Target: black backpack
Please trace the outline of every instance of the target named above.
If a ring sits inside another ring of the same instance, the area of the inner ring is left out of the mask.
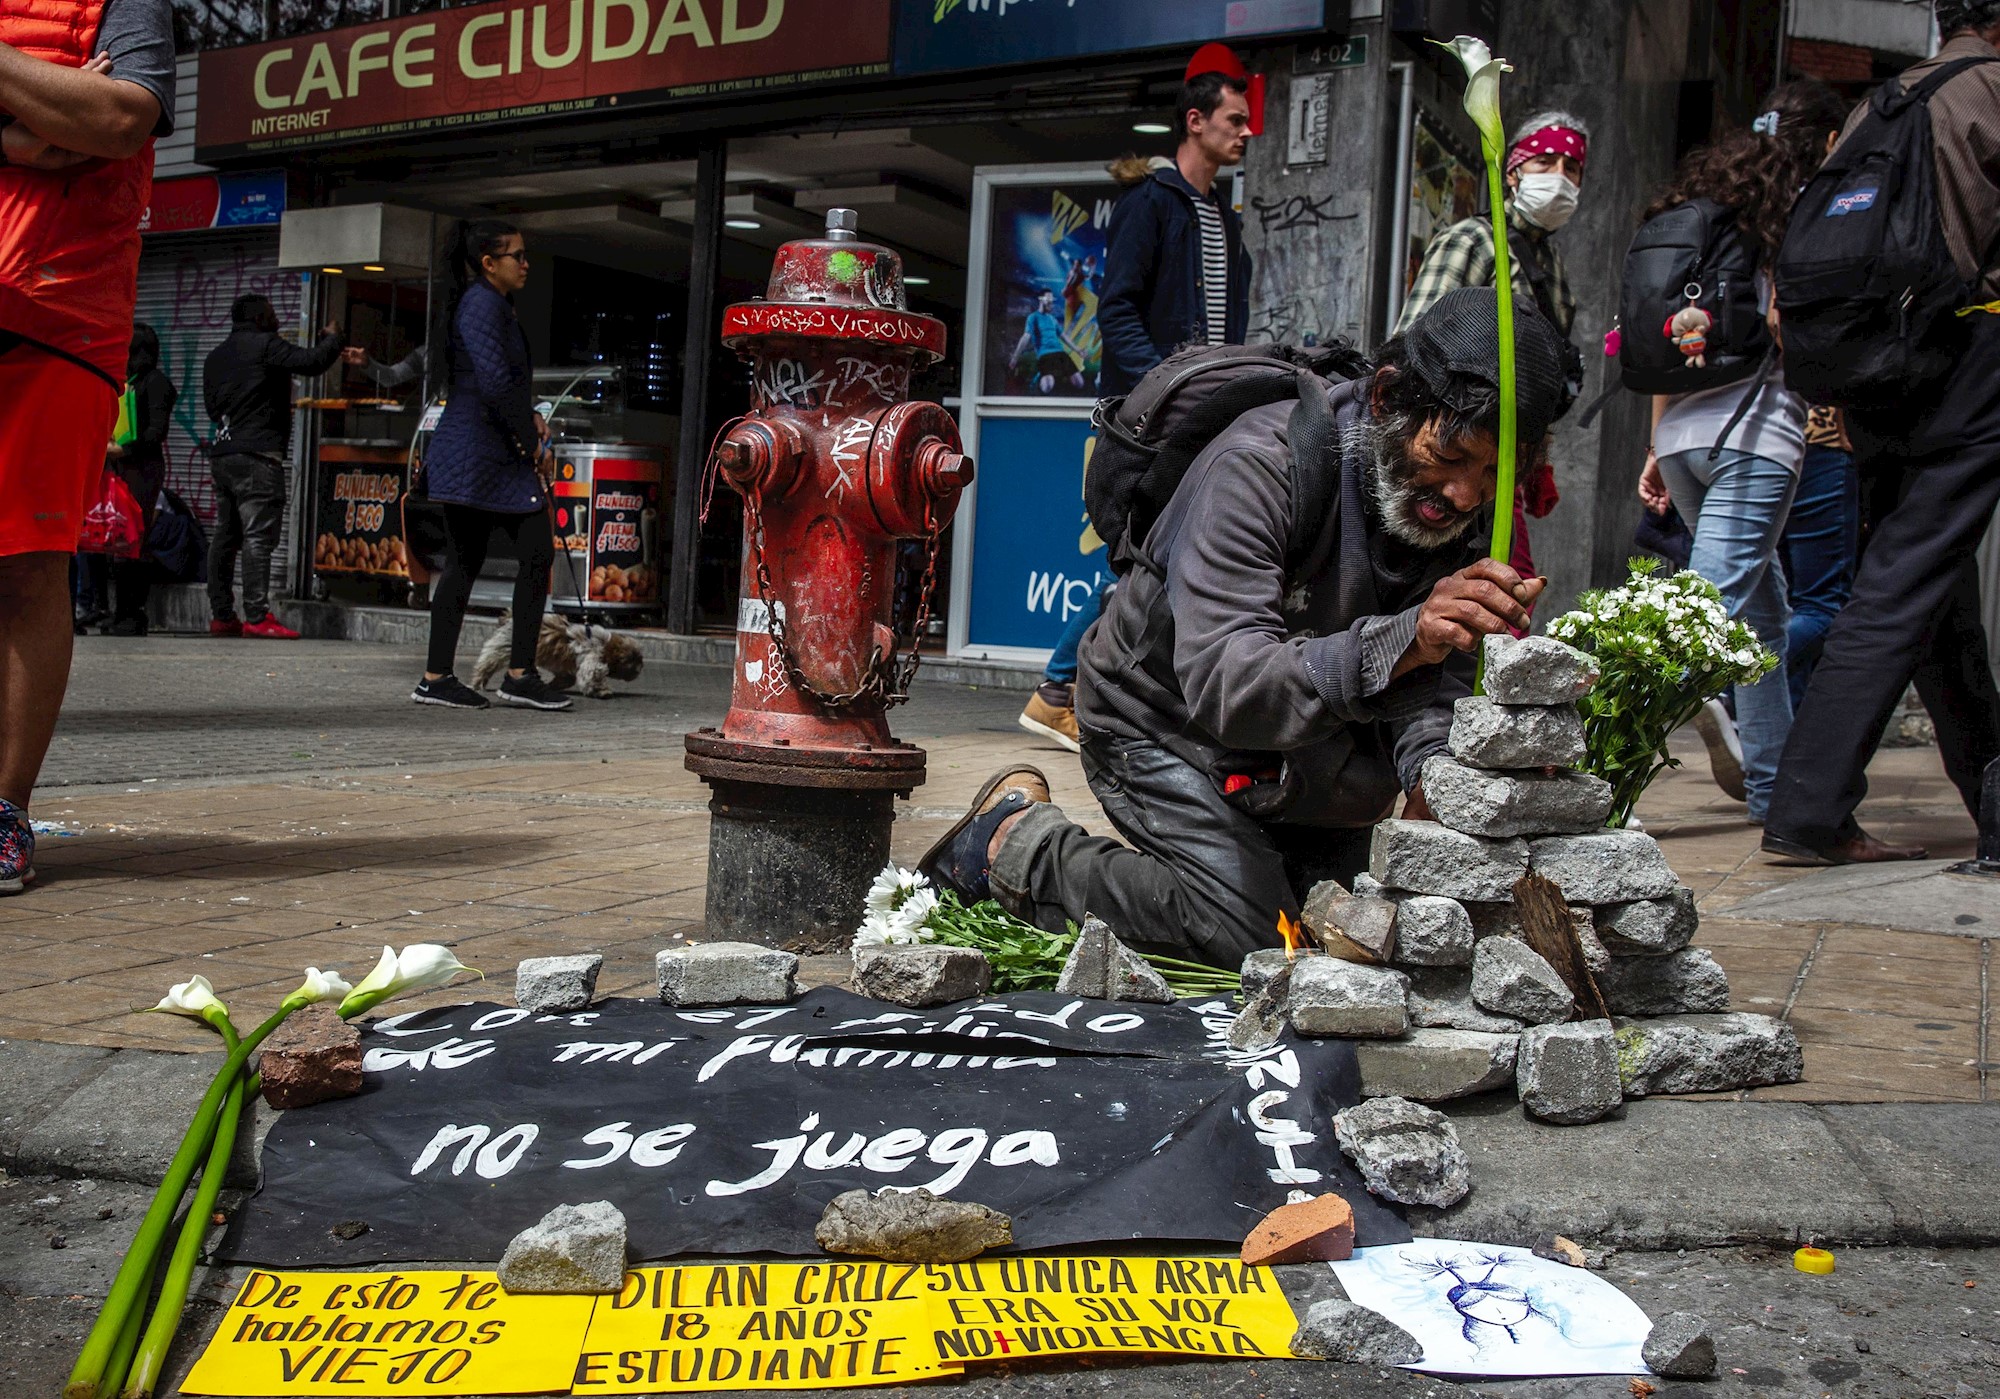
[[[1086,475],[1084,497],[1091,524],[1105,543],[1112,571],[1122,576],[1197,455],[1234,420],[1257,407],[1292,399],[1300,401],[1292,428],[1294,522],[1288,557],[1295,557],[1316,534],[1331,501],[1336,473],[1301,470],[1300,461],[1315,462],[1332,447],[1330,415],[1325,408],[1325,386],[1371,374],[1373,366],[1348,343],[1339,339],[1310,349],[1277,345],[1210,345],[1183,349],[1154,366],[1125,397],[1100,400],[1092,416],[1097,435]],[[1300,397],[1301,384],[1309,377],[1319,382],[1319,392]]]
[[[1943,83],[1986,58],[1968,58],[1945,64],[1906,92],[1900,79],[1888,81],[1872,98],[1865,115],[1807,185],[1793,207],[1776,266],[1777,300],[1787,348],[1785,374],[1789,386],[1812,402],[1859,409],[1887,407],[1948,370],[1953,361],[1948,314],[1970,295],[1945,241],[1939,209],[1928,99]]]
[[[1678,395],[1738,382],[1760,374],[1773,347],[1756,286],[1756,256],[1737,226],[1735,212],[1707,199],[1694,199],[1666,210],[1641,226],[1629,245],[1624,264],[1620,308],[1619,375],[1624,386],[1642,394]],[[1678,312],[1692,305],[1711,317],[1700,367],[1669,338],[1668,325]]]

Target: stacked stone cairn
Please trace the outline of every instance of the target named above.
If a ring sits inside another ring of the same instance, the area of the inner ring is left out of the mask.
[[[1592,657],[1549,638],[1487,638],[1484,695],[1458,701],[1446,754],[1427,760],[1421,782],[1436,821],[1386,820],[1374,833],[1369,869],[1350,890],[1330,880],[1311,890],[1302,919],[1330,955],[1288,959],[1283,949],[1255,952],[1242,968],[1248,1018],[1260,1012],[1257,992],[1290,969],[1281,1009],[1296,1034],[1355,1038],[1364,1094],[1436,1102],[1512,1085],[1531,1116],[1557,1124],[1586,1123],[1615,1111],[1625,1097],[1726,1090],[1798,1080],[1802,1054],[1791,1028],[1768,1016],[1730,1012],[1728,979],[1708,951],[1691,945],[1698,922],[1691,891],[1681,885],[1655,840],[1639,830],[1605,828],[1613,794],[1607,782],[1577,769],[1587,754],[1578,703],[1598,678]],[[1602,1002],[1578,991],[1527,939],[1515,885],[1532,871],[1557,886],[1570,914],[1576,950]],[[1260,1009],[1267,1025],[1278,1008],[1267,993]]]

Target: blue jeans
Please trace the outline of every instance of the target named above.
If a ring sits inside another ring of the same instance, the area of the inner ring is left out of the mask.
[[[1786,664],[1792,706],[1796,712],[1833,622],[1851,593],[1858,553],[1860,515],[1858,473],[1851,453],[1837,447],[1811,445],[1807,446],[1796,496],[1781,539],[1792,610]]]
[[[1115,579],[1109,574],[1101,576],[1091,598],[1066,625],[1045,667],[1044,681],[1058,684],[1074,684],[1079,670],[1078,650],[1083,636],[1101,613],[1106,594]]]
[[[1785,574],[1779,556],[1779,542],[1797,485],[1797,476],[1780,462],[1728,448],[1712,463],[1705,448],[1661,457],[1658,465],[1672,499],[1694,528],[1690,568],[1717,585],[1732,618],[1745,622],[1779,659],[1779,666],[1756,684],[1736,687],[1736,715],[1744,762],[1747,804],[1752,821],[1763,822],[1793,714],[1785,664],[1790,615]]]

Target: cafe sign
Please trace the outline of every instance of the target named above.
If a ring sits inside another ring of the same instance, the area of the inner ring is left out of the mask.
[[[834,24],[815,0],[502,0],[201,54],[196,146],[202,158],[286,150],[674,100],[727,97],[806,83],[883,74],[888,70],[892,0],[845,0]]]

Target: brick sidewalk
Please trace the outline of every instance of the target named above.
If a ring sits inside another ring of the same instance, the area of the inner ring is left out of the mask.
[[[35,814],[78,831],[41,841],[42,888],[0,904],[0,1038],[191,1050],[213,1047],[202,1028],[175,1017],[133,1015],[190,972],[204,973],[247,1020],[296,986],[304,965],[333,966],[357,980],[388,942],[443,941],[491,978],[476,994],[509,999],[514,962],[525,956],[601,951],[604,994],[651,994],[653,953],[700,931],[706,854],[705,792],[665,742],[617,760],[563,755],[393,770],[371,768],[215,783],[147,782],[116,789],[49,789]],[[1816,1101],[1983,1101],[1986,1095],[1989,944],[1977,939],[1850,926],[1731,920],[1730,903],[1808,873],[1770,865],[1756,851],[1757,833],[1712,786],[1698,746],[1642,802],[1641,814],[1705,909],[1700,944],[1710,947],[1730,974],[1736,1006],[1790,1018],[1806,1047],[1807,1082],[1748,1095]],[[1023,759],[1042,765],[1071,816],[1104,830],[1073,758],[996,720],[1016,701],[991,695],[976,726],[928,739],[931,782],[898,812],[894,854],[910,864],[998,764]],[[1865,822],[1884,838],[1926,842],[1937,856],[1969,855],[1973,830],[1930,749],[1887,751],[1875,763]],[[835,977],[839,960],[823,959],[813,970]]]

